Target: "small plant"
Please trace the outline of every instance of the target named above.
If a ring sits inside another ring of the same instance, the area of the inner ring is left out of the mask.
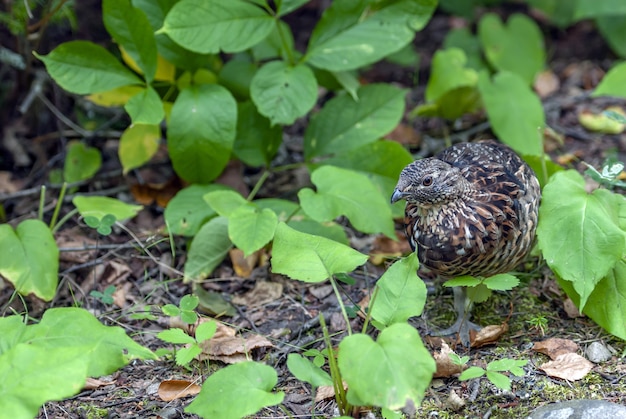
[[[545,335],[545,331],[548,325],[548,319],[544,316],[540,314],[538,314],[526,322],[530,325],[530,326],[540,331],[541,335],[543,336]]]
[[[510,391],[511,387],[511,379],[506,375],[501,372],[509,372],[514,375],[520,377],[525,374],[524,370],[521,368],[527,364],[529,360],[517,360],[505,358],[500,360],[494,361],[488,363],[486,369],[480,367],[472,366],[461,373],[458,380],[464,381],[484,376],[499,389]],[[449,354],[451,360],[458,365],[464,365],[469,361],[469,357],[465,356],[461,358],[455,354]]]
[[[199,297],[192,295],[186,295],[181,298],[178,306],[171,304],[167,304],[161,308],[164,314],[170,317],[179,317],[183,323],[191,325],[197,323],[198,317],[195,311],[199,303]]]
[[[110,285],[102,292],[95,290],[90,291],[90,295],[102,303],[108,305],[113,304],[114,300],[113,299],[113,294],[117,288],[113,285]]]
[[[111,234],[112,230],[112,226],[115,224],[116,220],[115,216],[111,214],[107,214],[100,219],[94,216],[86,216],[84,219],[85,223],[90,227],[95,229],[100,234],[104,236]]]
[[[216,321],[212,320],[200,324],[195,330],[195,337],[191,336],[180,329],[176,328],[169,329],[158,333],[157,337],[162,340],[169,343],[186,346],[175,351],[175,359],[177,364],[182,366],[187,365],[197,356],[202,352],[201,344],[210,339],[215,334],[217,327]]]

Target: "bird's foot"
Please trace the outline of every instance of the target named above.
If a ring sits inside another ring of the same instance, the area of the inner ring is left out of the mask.
[[[445,329],[432,331],[430,334],[431,336],[446,337],[450,337],[455,338],[460,341],[463,346],[469,348],[471,342],[470,337],[470,333],[472,330],[477,332],[481,330],[481,326],[478,325],[462,317],[457,318],[457,319],[453,325]]]

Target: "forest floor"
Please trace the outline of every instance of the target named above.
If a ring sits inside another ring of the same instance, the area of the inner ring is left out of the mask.
[[[522,266],[521,285],[509,292],[497,294],[475,307],[473,320],[482,325],[508,325],[508,332],[491,344],[473,349],[455,348],[459,355],[470,355],[470,364],[485,366],[488,361],[506,358],[529,361],[523,377],[513,377],[512,392],[500,391],[485,378],[462,382],[454,377],[434,379],[415,417],[517,418],[548,402],[578,399],[602,399],[626,404],[626,344],[603,330],[586,317],[576,315],[545,263],[535,254]],[[117,139],[92,139],[103,153],[103,167],[93,180],[71,191],[68,201],[76,194],[107,195],[146,205],[138,216],[106,238],[73,217],[57,235],[61,253],[60,286],[52,303],[12,298],[12,287],[0,285],[0,305],[3,315],[25,311],[24,302],[30,315],[38,318],[46,307],[83,306],[95,314],[106,324],[122,326],[138,342],[154,350],[168,346],[154,336],[172,324],[158,307],[179,302],[181,297],[195,291],[180,279],[187,244],[183,238],[167,239],[162,204],[181,187],[164,158],[157,158],[146,168],[123,177],[116,154]],[[322,332],[317,319],[322,312],[328,321],[334,341],[339,342],[345,327],[332,288],[327,284],[305,284],[270,273],[267,262],[259,262],[245,274],[237,273],[246,268],[228,258],[201,287],[235,308],[231,315],[219,318],[243,336],[261,335],[271,343],[252,350],[252,358],[264,361],[277,370],[279,379],[276,389],[285,392],[284,411],[277,407],[264,409],[255,418],[312,417],[312,395],[309,387],[294,379],[285,366],[288,353],[311,348],[323,349]],[[546,138],[546,151],[558,163],[584,172],[584,161],[598,168],[611,152],[626,162],[626,135],[603,135],[586,132],[577,121],[582,110],[599,110],[614,102],[588,96],[611,63],[611,53],[592,27],[584,22],[565,31],[546,29],[551,86],[542,97],[548,124],[563,141]],[[46,403],[39,417],[173,418],[194,416],[183,412],[191,397],[164,401],[158,394],[159,384],[171,379],[200,384],[221,362],[217,361],[192,363],[188,368],[177,367],[170,356],[151,362],[134,362],[109,377],[100,377],[74,397],[64,401]],[[5,137],[9,128],[17,130],[25,155],[7,154],[0,168],[0,192],[5,194],[6,217],[13,224],[37,214],[40,187],[51,169],[61,167],[63,146],[54,116],[42,106],[36,125],[16,113],[3,116]],[[432,55],[453,22],[448,16],[437,15],[414,41],[421,58],[419,66],[408,68],[386,63],[374,66],[361,76],[364,82],[391,82],[411,89],[406,102],[409,111],[422,101]],[[572,381],[551,377],[539,368],[550,359],[532,348],[535,342],[557,337],[577,343],[581,355],[592,342],[600,342],[614,353],[611,360],[595,365],[582,380]],[[408,145],[415,154],[427,155],[444,146],[441,120],[406,120],[389,136]],[[431,289],[423,316],[412,321],[423,337],[435,328],[453,321],[452,295],[438,283],[428,284]],[[386,265],[369,262],[354,275],[355,284],[343,287],[346,304],[356,304],[370,294]],[[271,175],[258,197],[292,196],[311,181],[299,171]],[[400,245],[380,237],[359,235],[346,225],[353,247],[368,254],[373,249],[403,253],[409,252],[398,223]],[[253,187],[259,175],[234,164],[220,181],[245,191]],[[482,121],[475,117],[462,120],[450,133],[454,141],[492,137],[487,125],[480,132],[472,129]],[[301,135],[305,120],[290,129],[283,153],[296,161],[301,157]],[[330,417],[336,413],[332,397],[315,402],[316,417]],[[103,291],[110,285],[115,287],[112,305],[90,295],[91,290]],[[152,312],[154,319],[138,319],[135,314],[143,309]],[[424,339],[434,354],[441,343]],[[352,329],[361,330],[362,318],[353,318]],[[295,15],[290,23],[308,19],[306,13]],[[57,91],[56,100],[67,106],[68,101]],[[58,190],[51,189],[46,202],[51,202]],[[225,353],[224,362],[234,355]],[[25,158],[28,165],[18,165]]]

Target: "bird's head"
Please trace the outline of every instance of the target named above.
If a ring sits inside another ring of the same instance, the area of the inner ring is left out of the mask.
[[[415,161],[403,169],[391,198],[391,203],[404,199],[410,203],[414,203],[422,207],[427,207],[443,205],[461,198],[468,193],[471,187],[468,181],[463,177],[458,168],[436,158],[432,157]]]

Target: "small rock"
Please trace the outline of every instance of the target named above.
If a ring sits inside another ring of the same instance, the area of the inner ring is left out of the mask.
[[[601,418],[626,419],[626,407],[613,403],[601,400],[575,400],[549,404],[536,409],[527,419],[596,419]]]
[[[606,346],[599,342],[595,341],[590,344],[585,351],[585,354],[588,360],[594,363],[599,363],[607,361],[611,359],[612,355]]]

